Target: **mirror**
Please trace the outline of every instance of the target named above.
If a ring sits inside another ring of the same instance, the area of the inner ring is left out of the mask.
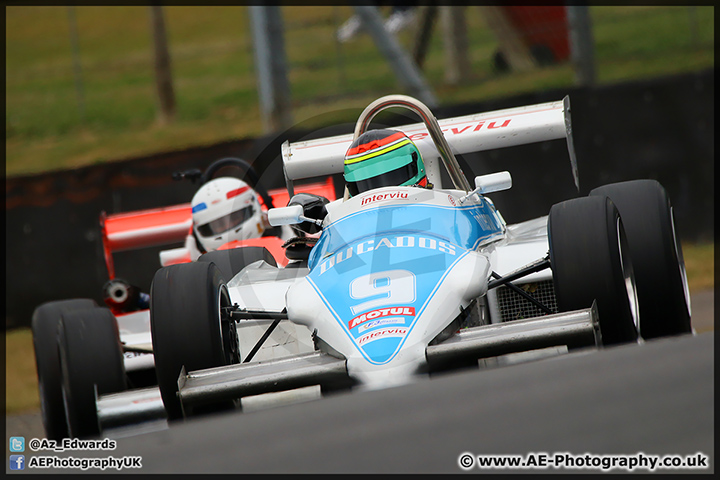
[[[479,176],[475,177],[475,184],[476,188],[474,193],[483,194],[506,190],[512,187],[512,179],[510,173],[506,171]]]
[[[475,177],[475,189],[457,200],[462,204],[470,197],[477,194],[485,194],[509,189],[512,185],[512,179],[510,173],[506,171],[496,173],[478,176]]]
[[[272,226],[293,225],[303,222],[303,207],[299,205],[286,206],[288,207],[273,208],[268,210],[268,221]]]

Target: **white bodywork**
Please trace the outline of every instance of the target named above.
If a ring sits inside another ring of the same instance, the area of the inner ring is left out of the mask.
[[[453,321],[461,308],[465,308],[475,299],[487,294],[487,280],[491,271],[504,275],[546,255],[548,251],[545,217],[514,225],[506,226],[498,213],[495,220],[501,227],[497,234],[476,246],[476,250],[468,251],[449,271],[437,287],[442,292],[430,298],[424,310],[421,327],[413,329],[405,340],[402,350],[389,362],[378,365],[368,361],[346,333],[338,327],[332,309],[305,277],[308,269],[298,269],[296,277],[277,280],[282,271],[263,262],[257,262],[247,267],[228,283],[231,301],[251,310],[279,313],[286,309],[291,322],[283,321],[280,325],[287,324],[279,338],[272,339],[263,346],[263,355],[252,359],[259,361],[313,351],[311,331],[346,358],[348,373],[362,385],[369,388],[379,388],[406,383],[425,362],[425,352],[429,343]],[[439,189],[429,190],[410,187],[388,187],[344,201],[337,200],[327,205],[328,214],[322,224],[326,227],[363,209],[418,204],[450,209],[456,208],[465,191]],[[271,322],[265,321],[241,321],[241,355],[251,348]],[[501,323],[494,296],[488,296],[490,323]],[[546,270],[524,277],[523,282],[551,279],[550,270]],[[464,205],[469,207],[483,201],[491,205],[490,199],[470,196]],[[356,256],[372,250],[367,244],[361,244],[353,251]],[[296,329],[292,333],[290,324]]]
[[[576,163],[571,129],[569,97],[560,101],[438,120],[438,124],[454,154],[463,154],[562,138],[567,140],[571,163],[576,184],[578,180]],[[285,173],[288,181],[343,172],[344,156],[353,139],[352,133],[307,141],[283,144],[282,151]],[[416,123],[393,128],[405,133],[415,143],[428,167],[428,180],[440,187],[439,166],[437,149],[424,123]]]
[[[119,332],[121,342],[127,346],[150,351],[152,350],[152,345],[150,321],[150,314],[149,310],[141,310],[139,311],[117,315],[116,316]],[[123,356],[126,371],[130,372],[154,367],[153,353],[125,352]]]
[[[322,220],[323,233],[311,253],[308,266],[273,267],[261,261],[248,265],[227,284],[230,300],[244,310],[270,314],[282,319],[251,362],[180,374],[178,385],[180,402],[188,405],[226,398],[237,398],[309,386],[348,377],[362,388],[382,388],[409,382],[433,358],[486,357],[495,352],[511,353],[560,345],[600,343],[596,308],[505,323],[501,318],[497,289],[488,290],[491,277],[504,276],[548,256],[547,217],[508,226],[489,198],[477,193],[507,189],[512,184],[507,172],[476,179],[476,191],[457,175],[454,155],[548,140],[566,138],[576,185],[578,178],[570,126],[568,97],[562,101],[441,120],[427,117],[427,107],[415,109],[425,122],[395,127],[408,135],[421,151],[434,190],[415,187],[386,187],[327,203],[327,216]],[[344,154],[358,132],[352,134],[282,145],[282,156],[289,193],[295,180],[343,172]],[[273,320],[242,320],[238,322],[241,361],[266,331]],[[358,121],[358,127],[388,105],[420,103],[405,96],[390,96],[372,103]],[[300,221],[298,210],[268,213],[274,225]],[[545,267],[512,283],[523,284],[551,280],[551,270]],[[479,326],[456,332],[467,316],[479,311]],[[440,184],[440,162],[447,167],[454,185],[450,189]],[[444,136],[451,151],[437,147],[437,136]]]

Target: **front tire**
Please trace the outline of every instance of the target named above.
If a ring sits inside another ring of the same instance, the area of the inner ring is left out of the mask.
[[[57,440],[68,437],[68,427],[66,421],[62,393],[62,379],[58,353],[58,327],[62,314],[77,310],[97,307],[95,301],[88,299],[73,299],[45,303],[35,309],[31,322],[41,408],[42,422],[48,439]]]
[[[229,281],[246,266],[257,261],[262,260],[274,267],[277,267],[276,260],[269,251],[265,247],[257,246],[246,246],[223,250],[218,250],[206,253],[200,256],[197,260],[199,262],[212,262],[219,268],[223,278],[227,281]]]
[[[554,205],[550,211],[548,221],[548,236],[554,287],[559,311],[569,311],[590,307],[593,301],[597,302],[602,341],[607,345],[637,341],[639,321],[633,269],[622,221],[615,205],[606,197],[594,196],[574,199]]]
[[[96,396],[124,391],[127,387],[122,348],[116,318],[108,308],[91,308],[63,314],[58,329],[58,345],[62,378],[62,391],[70,437],[85,437],[98,435],[101,431],[96,408]]]
[[[665,190],[660,183],[654,180],[637,180],[612,184],[596,188],[590,192],[591,196],[608,196],[616,206],[622,218],[628,241],[630,254],[636,278],[642,336],[647,339],[692,332],[690,298],[681,246],[676,231],[672,206]]]
[[[169,420],[184,418],[184,411],[178,396],[178,378],[184,365],[186,372],[231,364],[239,362],[235,322],[221,314],[222,308],[230,306],[229,295],[220,271],[214,263],[197,262],[186,264],[174,265],[160,269],[155,275],[151,287],[151,330],[156,374],[160,391]]]

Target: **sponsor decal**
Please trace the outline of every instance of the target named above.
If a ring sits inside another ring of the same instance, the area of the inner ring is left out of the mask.
[[[363,206],[380,201],[390,200],[397,199],[408,199],[408,193],[401,191],[397,191],[393,192],[389,192],[378,194],[371,194],[367,196],[361,198],[361,206]]]
[[[405,306],[403,307],[394,307],[378,309],[367,312],[353,318],[348,324],[349,330],[367,321],[390,316],[415,316],[415,308],[410,306]]]
[[[455,200],[453,196],[448,194],[448,199],[449,203],[453,206],[456,206],[456,204]]]
[[[456,255],[455,245],[449,243],[425,237],[405,236],[399,236],[395,237],[382,237],[378,239],[370,239],[359,243],[352,247],[342,250],[336,254],[328,257],[320,266],[320,276],[331,268],[354,255],[360,255],[377,250],[381,248],[396,248],[417,247],[433,250],[437,250],[450,255]]]
[[[487,128],[490,129],[492,129],[506,127],[508,126],[511,120],[509,119],[502,122],[504,123],[500,125],[496,125],[496,122],[491,122],[489,123]]]
[[[207,205],[203,202],[200,203],[192,207],[192,213],[197,213],[195,212],[201,211],[207,208]]]
[[[388,325],[393,324],[405,324],[405,317],[389,317],[384,319],[371,321],[361,324],[358,328],[358,333],[361,333],[376,327]]]
[[[495,223],[493,218],[489,214],[478,211],[471,211],[471,215],[475,218],[481,227],[481,228],[485,230],[489,230],[493,228]]]
[[[362,336],[357,339],[357,344],[360,345],[376,340],[380,338],[398,337],[402,337],[406,335],[408,331],[408,327],[396,327],[392,328],[387,328],[374,331]]]
[[[442,129],[442,132],[454,135],[462,134],[465,132],[476,132],[484,128],[486,130],[507,127],[510,125],[512,119],[507,119],[501,122],[499,121],[495,121],[487,122],[483,120],[477,123],[461,126]],[[420,140],[430,135],[426,132],[420,132],[422,133],[416,133],[408,136],[412,141]]]

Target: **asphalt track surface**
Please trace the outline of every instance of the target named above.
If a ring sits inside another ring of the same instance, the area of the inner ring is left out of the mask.
[[[709,467],[701,470],[680,470],[685,473],[714,473],[714,332],[555,356],[549,359],[490,369],[457,372],[386,390],[345,393],[303,403],[247,413],[236,412],[188,420],[166,429],[117,439],[117,448],[111,452],[75,452],[56,455],[68,457],[142,456],[142,469],[122,472],[153,473],[464,473],[458,462],[461,454],[518,454],[526,458],[529,453],[592,455],[707,455]],[[554,473],[556,468],[528,470],[501,470],[506,473]],[[468,473],[487,473],[498,470],[481,470],[475,464]],[[600,472],[593,470],[572,470],[581,473]],[[71,473],[63,468],[49,471]]]

